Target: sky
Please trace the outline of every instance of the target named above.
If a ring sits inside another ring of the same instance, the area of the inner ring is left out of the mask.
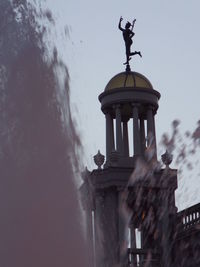
[[[200,83],[199,79],[200,61],[200,33],[199,29],[200,21],[199,11],[200,7],[200,0],[170,0],[166,1],[156,0],[128,0],[124,1],[110,0],[93,1],[89,0],[46,0],[46,4],[54,13],[56,20],[56,29],[55,39],[61,56],[68,66],[70,76],[71,98],[71,104],[74,118],[81,136],[84,149],[83,162],[90,170],[94,167],[92,157],[96,154],[98,149],[105,155],[105,121],[104,116],[100,109],[100,104],[97,97],[104,89],[109,80],[118,73],[124,71],[125,49],[121,33],[118,29],[118,23],[121,15],[124,19],[122,26],[127,20],[131,21],[136,18],[136,22],[134,30],[135,34],[133,42],[132,50],[140,50],[144,57],[134,57],[131,62],[131,69],[145,75],[151,82],[155,90],[161,93],[160,105],[156,118],[156,124],[157,140],[159,141],[164,132],[170,132],[171,122],[175,119],[181,120],[181,128],[183,132],[187,130],[193,131],[200,116],[199,100],[200,96]],[[185,176],[180,185],[182,191],[179,195],[178,206],[182,208],[200,201],[200,191],[194,191],[200,183],[200,177],[194,177],[190,181]],[[187,199],[183,193],[187,193]]]

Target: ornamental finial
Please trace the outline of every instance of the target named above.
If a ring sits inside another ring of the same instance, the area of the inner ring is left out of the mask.
[[[102,169],[102,166],[104,162],[105,158],[105,156],[100,153],[100,150],[98,150],[98,153],[93,157],[94,159],[95,164],[98,166],[98,170]]]
[[[168,152],[168,150],[166,150],[166,152],[162,155],[161,156],[162,162],[167,166],[165,167],[169,168],[169,166],[171,163],[173,159],[173,155]]]

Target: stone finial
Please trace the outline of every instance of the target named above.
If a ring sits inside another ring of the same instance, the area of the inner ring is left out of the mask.
[[[173,159],[173,155],[168,152],[168,150],[166,150],[166,152],[162,155],[161,156],[162,161],[166,166],[166,168],[167,166],[168,168],[171,163]]]
[[[105,158],[105,156],[100,153],[100,150],[98,150],[98,153],[93,157],[94,159],[95,164],[98,166],[98,170],[102,169],[102,166],[104,162]]]

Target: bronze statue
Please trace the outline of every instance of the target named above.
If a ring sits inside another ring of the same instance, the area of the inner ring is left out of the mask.
[[[124,18],[120,17],[118,28],[123,32],[123,37],[125,42],[126,52],[126,56],[127,60],[124,64],[124,65],[128,65],[130,60],[131,60],[131,56],[138,54],[141,58],[142,56],[140,51],[131,52],[131,48],[132,42],[133,44],[132,37],[136,34],[133,31],[134,25],[136,21],[136,19],[134,19],[132,24],[129,22],[127,22],[124,29],[121,27],[121,23],[123,19]]]

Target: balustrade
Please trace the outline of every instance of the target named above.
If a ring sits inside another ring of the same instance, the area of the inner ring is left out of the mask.
[[[149,249],[140,249],[134,248],[136,249],[131,248],[129,249],[128,250],[128,257],[129,261],[128,262],[128,266],[132,267],[136,267],[151,266],[159,267],[160,266],[159,259],[159,254],[156,252]],[[137,261],[132,261],[133,258],[137,258]],[[148,261],[148,265],[147,263]]]
[[[177,223],[178,225],[178,232],[184,231],[188,229],[189,229],[195,225],[200,223],[200,204],[197,204],[178,213]]]

